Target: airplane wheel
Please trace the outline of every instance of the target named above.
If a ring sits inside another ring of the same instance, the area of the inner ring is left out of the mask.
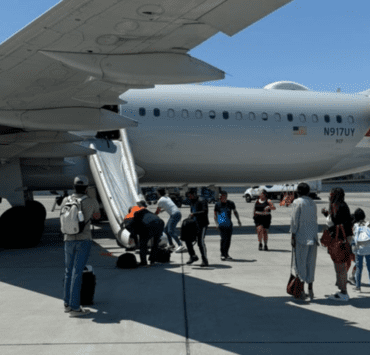
[[[28,201],[25,206],[16,206],[11,208],[4,212],[0,218],[0,227],[2,236],[0,242],[1,247],[9,249],[19,249],[35,247],[40,242],[44,229],[44,224],[46,216],[46,211],[43,205],[36,201]]]

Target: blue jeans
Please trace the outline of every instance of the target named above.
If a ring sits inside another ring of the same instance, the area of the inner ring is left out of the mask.
[[[92,241],[90,240],[83,240],[79,241],[65,241],[65,269],[64,292],[64,301],[65,305],[69,305],[73,310],[78,310],[80,307],[80,297],[83,271],[88,259],[90,252]]]
[[[356,272],[355,276],[356,282],[356,287],[359,288],[361,287],[361,280],[363,265],[363,258],[367,259],[366,260],[367,267],[369,278],[370,280],[370,255],[360,255],[356,254],[356,260],[355,258],[356,268]]]
[[[176,212],[176,213],[170,216],[170,218],[167,223],[164,231],[168,238],[169,244],[173,246],[172,237],[180,247],[182,244],[177,235],[176,231],[176,227],[182,217],[181,212]]]

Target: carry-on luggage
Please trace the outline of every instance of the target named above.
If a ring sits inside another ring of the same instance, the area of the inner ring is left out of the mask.
[[[193,242],[196,240],[197,230],[198,232],[198,227],[197,223],[194,218],[189,217],[183,220],[181,228],[181,238],[179,238],[183,241],[189,241]]]
[[[83,272],[82,278],[81,295],[80,304],[85,306],[94,304],[94,298],[96,283],[96,277],[93,271],[93,270],[92,266],[88,265],[86,265]]]
[[[137,259],[136,261],[136,256],[132,253],[125,253],[121,255],[120,255],[117,260],[116,265],[119,268],[126,269],[137,268],[138,266]]]

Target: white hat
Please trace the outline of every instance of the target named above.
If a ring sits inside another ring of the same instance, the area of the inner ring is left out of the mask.
[[[75,177],[74,181],[74,185],[77,186],[88,186],[89,182],[87,177],[83,175],[79,175]]]

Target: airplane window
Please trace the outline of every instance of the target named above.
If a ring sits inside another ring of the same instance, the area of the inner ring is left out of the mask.
[[[290,112],[290,114],[287,114],[287,118],[289,122],[292,122],[293,120],[293,116]]]
[[[146,111],[145,108],[139,108],[139,115],[141,116],[145,116],[146,115]]]
[[[209,110],[209,116],[211,119],[215,119],[216,115],[215,111],[211,110],[210,112]]]
[[[352,124],[353,122],[354,124],[354,117],[352,116],[348,116],[348,122]]]
[[[341,115],[337,115],[336,117],[337,121],[337,123],[342,123],[342,116]]]
[[[306,122],[306,118],[304,114],[300,114],[300,116],[299,117],[301,122]]]
[[[249,119],[251,120],[255,120],[256,116],[255,113],[251,112],[249,114]]]
[[[276,121],[279,122],[281,121],[281,115],[279,113],[275,113],[274,116]]]
[[[168,112],[168,117],[171,118],[175,117],[175,111],[173,109],[169,109]]]
[[[229,119],[229,112],[227,111],[223,111],[223,118],[225,119]]]
[[[262,120],[267,121],[268,119],[268,114],[264,112],[264,114],[263,112],[261,118],[262,116]]]
[[[157,108],[156,107],[153,111],[153,113],[155,117],[159,117],[160,115],[160,110]]]
[[[184,109],[182,111],[182,117],[184,118],[188,118],[189,117],[189,113],[188,110]]]
[[[195,115],[197,119],[201,119],[202,117],[202,111],[200,110],[196,110]]]
[[[326,123],[329,123],[330,121],[330,116],[329,115],[325,115],[324,118]]]
[[[312,122],[317,123],[318,121],[318,116],[315,114],[313,114],[312,117]]]
[[[238,120],[242,120],[243,118],[242,114],[239,110],[237,113],[236,111],[236,119]]]

